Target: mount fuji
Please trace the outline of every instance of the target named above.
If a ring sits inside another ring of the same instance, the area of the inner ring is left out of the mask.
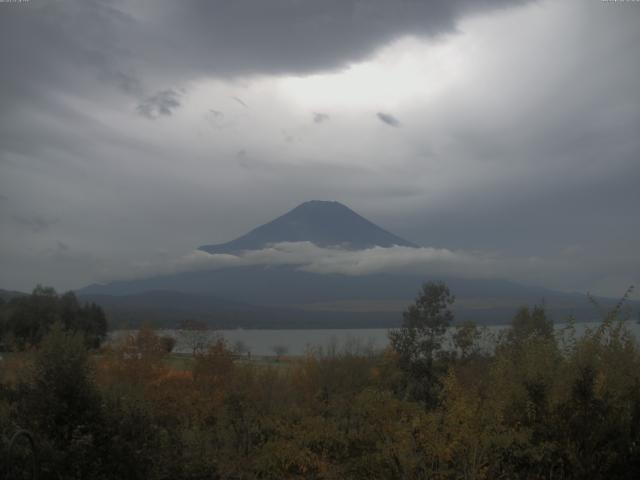
[[[267,263],[204,269],[87,286],[77,292],[81,298],[101,304],[115,323],[134,325],[144,320],[171,327],[184,319],[199,319],[219,328],[323,328],[396,326],[402,321],[401,313],[426,280],[444,280],[457,297],[455,308],[457,318],[487,324],[508,322],[519,306],[543,302],[558,321],[571,314],[579,320],[592,320],[596,315],[586,296],[527,286],[500,279],[443,277],[426,271],[417,273],[377,273],[354,275],[305,271],[294,265],[271,264]],[[376,247],[384,249],[398,247],[409,249],[421,247],[376,225],[339,202],[313,200],[302,204],[281,216],[227,243],[200,246],[199,250],[210,254],[242,257],[245,253],[259,252],[268,259],[271,254],[269,248],[279,244],[305,242],[323,248],[357,252]]]

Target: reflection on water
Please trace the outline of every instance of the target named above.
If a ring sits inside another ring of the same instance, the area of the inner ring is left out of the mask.
[[[210,342],[222,336],[231,348],[235,346],[244,353],[249,352],[253,355],[261,356],[280,355],[302,355],[311,350],[320,349],[332,349],[341,350],[348,347],[351,351],[378,350],[384,349],[388,344],[388,329],[317,329],[313,330],[299,329],[277,330],[241,329],[199,332],[185,335],[175,330],[162,330],[157,332],[161,335],[168,335],[176,338],[177,342],[174,352],[181,353],[187,353],[192,351],[194,342]],[[485,326],[482,341],[485,347],[489,347],[496,336],[507,327],[503,325]],[[587,328],[595,328],[601,323],[597,322],[575,323],[576,336],[581,336]],[[640,338],[640,324],[628,321],[627,325],[637,338]],[[110,339],[115,340],[120,336],[132,332],[120,330],[111,333]],[[555,324],[556,331],[560,336],[568,324]]]

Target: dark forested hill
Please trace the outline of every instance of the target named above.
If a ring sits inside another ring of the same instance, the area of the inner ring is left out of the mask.
[[[19,297],[27,295],[26,293],[16,291],[12,291],[3,289],[0,289],[0,299],[6,301],[13,299],[11,298]]]
[[[444,278],[425,275],[401,275],[383,274],[356,276],[333,274],[320,275],[296,270],[292,268],[239,267],[225,269],[184,273],[138,280],[91,286],[79,291],[81,298],[98,303],[109,313],[130,322],[142,317],[169,325],[187,317],[192,316],[228,327],[238,326],[272,328],[278,326],[326,328],[346,327],[389,326],[400,324],[402,311],[411,301],[425,280],[444,280],[456,295],[455,309],[459,320],[469,319],[484,324],[508,323],[519,306],[544,302],[556,322],[572,315],[583,322],[597,318],[597,312],[587,299],[586,295],[565,293],[521,285],[503,280]],[[613,306],[614,300],[602,299],[605,306]]]

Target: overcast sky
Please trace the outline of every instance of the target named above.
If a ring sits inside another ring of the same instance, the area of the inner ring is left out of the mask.
[[[501,266],[491,274],[563,290],[620,295],[630,283],[640,284],[640,3],[591,0],[524,1],[494,0],[173,0],[33,1],[0,3],[0,288],[29,290],[38,282],[64,289],[127,276],[150,265],[171,265],[191,257],[195,246],[228,241],[310,199],[338,200],[379,225],[424,247],[420,259],[438,257],[438,270],[447,271],[447,255],[455,255],[450,272],[481,276],[487,258]]]

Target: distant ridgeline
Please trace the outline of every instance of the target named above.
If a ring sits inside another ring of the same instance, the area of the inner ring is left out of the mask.
[[[455,310],[457,319],[475,321],[482,324],[508,323],[520,306],[544,302],[551,316],[559,322],[571,315],[581,322],[596,319],[597,313],[585,295],[564,293],[536,287],[525,286],[499,279],[468,279],[422,274],[381,273],[357,275],[321,274],[299,270],[297,266],[244,266],[222,269],[193,271],[86,287],[77,292],[81,299],[97,303],[105,308],[114,326],[139,324],[142,319],[171,327],[184,320],[193,319],[206,322],[217,328],[341,328],[392,327],[400,324],[402,311],[412,300],[424,281],[444,280],[456,296]],[[320,247],[338,247],[349,250],[397,246],[414,248],[418,246],[376,225],[339,202],[310,201],[232,241],[220,244],[200,246],[200,250],[213,254],[239,254],[244,251],[260,249],[283,242],[309,242]],[[602,299],[604,306],[612,306],[616,301]],[[637,310],[638,303],[630,302]]]

